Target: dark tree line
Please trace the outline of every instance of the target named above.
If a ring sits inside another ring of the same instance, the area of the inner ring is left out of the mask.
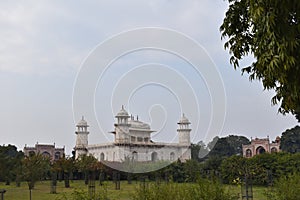
[[[244,136],[231,135],[222,138],[216,137],[206,146],[203,142],[200,142],[196,144],[192,144],[191,147],[191,154],[193,160],[202,161],[215,157],[216,159],[220,159],[224,157],[229,157],[233,155],[242,155],[242,145],[249,144],[250,140]]]
[[[277,178],[283,174],[292,172],[300,168],[299,158],[300,146],[300,126],[295,127],[282,133],[281,142],[282,153],[276,154],[266,154],[255,157],[251,159],[246,159],[242,157],[242,145],[250,143],[249,139],[243,136],[230,135],[226,137],[218,138],[214,138],[213,141],[206,145],[202,142],[191,145],[192,159],[184,163],[179,160],[160,170],[145,174],[130,174],[123,172],[119,172],[121,179],[130,181],[139,179],[139,177],[144,176],[151,180],[160,180],[180,182],[187,182],[194,181],[200,176],[205,177],[214,175],[221,176],[224,181],[231,182],[234,177],[237,177],[247,170],[249,173],[255,169],[255,173],[262,176],[256,179],[266,184],[267,180],[267,174],[273,174],[273,178]],[[19,185],[21,181],[27,181],[29,188],[33,189],[36,181],[53,179],[54,175],[56,180],[65,182],[65,187],[70,187],[70,180],[77,179],[84,180],[87,185],[88,179],[93,172],[96,180],[113,180],[113,175],[115,170],[108,167],[91,156],[84,156],[76,160],[72,157],[63,157],[53,162],[39,154],[27,157],[20,151],[13,145],[7,146],[0,146],[0,180],[10,184],[13,180]],[[228,170],[228,174],[224,173]],[[229,169],[233,170],[231,173]]]
[[[280,148],[284,151],[292,153],[300,152],[300,127],[298,126],[296,126],[295,128],[289,129],[282,133],[281,142],[281,146]]]
[[[235,155],[242,155],[242,145],[250,144],[250,140],[244,136],[230,135],[225,137],[220,138],[216,137],[206,146],[202,141],[196,144],[192,144],[191,149],[192,155],[192,159],[200,161],[206,160],[213,157],[224,158],[229,157]],[[294,128],[288,129],[282,133],[280,143],[280,147],[283,152],[294,153],[300,152],[300,128],[297,124]],[[200,154],[201,150],[205,149],[206,152],[203,158]]]
[[[292,174],[300,174],[300,153],[293,154],[284,152],[279,152],[281,153],[263,154],[258,155],[251,158],[246,158],[239,156],[234,156],[224,159],[219,167],[222,175],[222,180],[226,183],[234,184],[236,182],[246,176],[251,177],[254,184],[259,185],[272,185],[279,179],[283,177],[287,177]]]

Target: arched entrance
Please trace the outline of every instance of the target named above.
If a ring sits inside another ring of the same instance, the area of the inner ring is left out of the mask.
[[[49,158],[50,158],[50,153],[46,151],[45,150],[42,154],[44,157]]]
[[[104,153],[102,152],[100,155],[100,161],[104,161],[105,157]]]
[[[265,147],[260,146],[256,149],[256,153],[257,155],[265,153],[267,151],[263,148]]]
[[[138,161],[138,154],[135,150],[132,154],[132,157],[134,161]]]
[[[158,156],[157,152],[153,152],[151,155],[151,161],[157,161],[158,160]]]
[[[175,159],[175,154],[176,153],[172,152],[170,154],[170,161],[174,161]]]

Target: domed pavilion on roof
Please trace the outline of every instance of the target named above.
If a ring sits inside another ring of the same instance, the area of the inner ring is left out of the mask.
[[[77,138],[76,137],[75,155],[76,159],[82,155],[92,155],[100,161],[121,162],[129,158],[133,160],[142,162],[162,160],[167,161],[173,161],[179,159],[183,161],[191,159],[190,140],[190,134],[191,130],[189,126],[190,124],[189,120],[183,115],[177,124],[179,126],[177,130],[179,140],[178,143],[169,143],[155,142],[151,140],[151,134],[156,131],[151,130],[150,125],[139,120],[137,116],[136,120],[132,115],[130,117],[123,105],[121,109],[115,117],[117,122],[114,125],[114,130],[110,132],[114,135],[114,142],[103,144],[88,144],[88,125],[84,118],[81,119],[76,126],[77,128],[76,132]]]

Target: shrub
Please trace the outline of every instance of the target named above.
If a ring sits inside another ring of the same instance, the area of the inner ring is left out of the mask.
[[[272,190],[266,193],[266,196],[273,199],[274,200],[299,200],[300,196],[300,174],[291,174],[287,176],[282,176],[282,177],[275,181],[274,188],[272,188]]]
[[[69,197],[65,194],[63,194],[57,198],[55,199],[60,200],[106,200],[110,199],[108,197],[107,188],[104,184],[104,186],[100,187],[100,191],[98,191],[92,196],[89,195],[88,192],[81,189],[75,189],[72,193],[70,197]]]
[[[146,184],[148,185],[138,187],[133,196],[133,200],[138,200],[142,199],[147,200],[161,200],[159,199],[168,200],[192,200],[196,199],[207,200],[237,200],[238,196],[233,194],[221,184],[217,182],[204,179],[199,179],[196,184],[186,183],[173,183],[175,182],[161,184],[151,183]]]

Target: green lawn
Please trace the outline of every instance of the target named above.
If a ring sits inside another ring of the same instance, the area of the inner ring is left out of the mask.
[[[37,182],[33,191],[32,189],[32,200],[48,200],[59,199],[64,195],[68,196],[76,189],[81,189],[87,191],[88,187],[84,183],[84,181],[76,181],[70,182],[71,188],[64,188],[64,182],[57,182],[57,189],[56,187],[57,194],[50,194],[50,181],[43,181],[41,182]],[[121,182],[121,186],[120,190],[115,190],[115,185],[110,181],[106,181],[104,187],[106,187],[108,195],[110,199],[118,199],[123,200],[130,199],[130,194],[134,192],[135,188],[140,185],[133,181],[132,184],[129,184],[125,181]],[[25,200],[29,199],[29,192],[28,187],[26,182],[22,183],[20,187],[16,187],[14,183],[8,186],[1,182],[0,185],[0,189],[5,189],[6,193],[4,195],[4,200]],[[96,189],[94,190],[99,191],[101,187],[98,182],[95,182]]]
[[[50,182],[48,181],[37,182],[34,190],[32,190],[32,200],[51,200],[60,199],[64,195],[70,196],[74,189],[81,189],[87,191],[87,187],[83,181],[76,181],[70,182],[71,188],[64,188],[64,182],[57,182],[57,194],[50,194]],[[115,190],[115,185],[110,181],[105,182],[109,199],[114,200],[125,200],[129,199],[134,192],[137,187],[139,187],[139,183],[133,181],[132,184],[128,184],[127,181],[122,181],[120,190]],[[0,189],[6,189],[6,192],[4,196],[4,200],[29,200],[29,192],[27,184],[25,182],[21,184],[21,187],[15,187],[15,184],[13,182],[10,186],[6,186],[2,181],[0,184]],[[266,187],[253,187],[254,196],[254,200],[266,200],[266,197],[263,195],[266,190]],[[236,193],[241,193],[240,188],[236,186],[228,186],[228,188]],[[96,188],[95,190],[97,191],[101,190],[99,183],[96,180],[95,184]]]
[[[257,186],[253,186],[253,200],[267,200],[267,196],[266,198],[265,194],[267,190],[267,187]],[[229,190],[233,191],[235,193],[239,194],[240,198],[241,199],[242,199],[241,196],[241,188],[237,186],[228,186]]]

